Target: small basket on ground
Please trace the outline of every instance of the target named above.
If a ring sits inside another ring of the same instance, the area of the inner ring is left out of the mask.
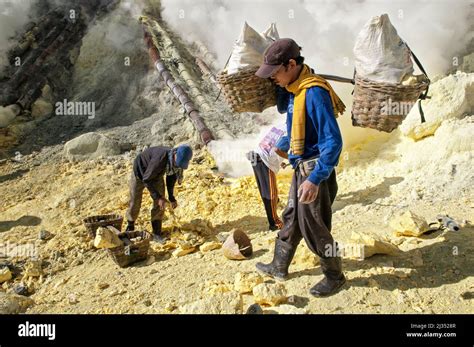
[[[150,242],[152,235],[145,231],[132,231],[130,232],[122,232],[118,234],[119,238],[123,241],[125,245],[109,249],[108,248],[108,252],[116,264],[117,264],[121,267],[126,267],[134,263],[145,260],[147,259],[148,253],[150,246]]]
[[[390,133],[400,125],[416,102],[428,88],[429,84],[428,78],[422,80],[412,85],[407,85],[379,82],[377,82],[362,78],[356,75],[355,79],[354,96],[352,110],[352,124],[356,126],[370,128]]]
[[[237,113],[246,112],[261,112],[265,109],[276,105],[276,87],[270,80],[257,77],[255,74],[259,67],[247,67],[233,74],[228,75],[225,70],[220,72],[217,76],[217,80],[223,91],[227,103],[233,111]]]
[[[121,231],[123,221],[123,217],[117,214],[110,214],[106,215],[101,215],[91,216],[84,219],[83,222],[90,235],[95,239],[97,229],[100,227],[112,226],[116,228],[117,230]]]

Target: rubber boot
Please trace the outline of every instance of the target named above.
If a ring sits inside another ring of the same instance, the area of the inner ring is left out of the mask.
[[[285,280],[288,276],[288,269],[295,253],[296,248],[285,242],[277,238],[275,242],[275,246],[274,255],[272,262],[268,264],[258,263],[256,265],[257,270],[258,270],[264,274],[279,280]]]
[[[320,263],[324,277],[323,279],[310,289],[310,293],[314,296],[318,297],[322,297],[329,296],[335,293],[345,284],[346,280],[345,276],[342,272],[342,261],[341,257],[332,257],[328,258],[320,258]]]
[[[167,240],[163,237],[162,232],[162,221],[160,220],[154,220],[150,223],[152,224],[153,235],[153,239],[155,242],[162,243],[163,243]]]
[[[127,232],[132,231],[136,230],[135,229],[135,222],[133,221],[128,221],[127,226],[125,231]]]

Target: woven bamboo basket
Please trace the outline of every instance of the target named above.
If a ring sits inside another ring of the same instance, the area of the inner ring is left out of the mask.
[[[406,117],[410,110],[416,102],[428,88],[429,82],[428,78],[422,80],[412,85],[407,85],[377,82],[362,78],[356,75],[355,79],[354,96],[352,110],[352,124],[355,126],[371,128],[390,133],[400,125]]]
[[[145,231],[132,231],[130,232],[122,232],[118,234],[120,239],[130,241],[130,244],[117,247],[108,250],[110,255],[117,265],[121,267],[126,267],[134,263],[148,259],[147,258],[150,245],[150,241],[152,237],[151,234]],[[129,240],[133,239],[138,237],[142,240],[135,242]]]
[[[246,112],[261,112],[265,109],[276,105],[276,91],[275,86],[270,80],[257,77],[255,74],[259,67],[247,67],[234,74],[228,74],[222,70],[217,76],[217,80],[223,91],[227,103],[233,111],[237,113]]]
[[[108,215],[101,215],[91,216],[84,219],[83,222],[90,235],[95,239],[97,229],[100,227],[112,226],[121,231],[123,221],[123,217],[117,214],[110,214]]]

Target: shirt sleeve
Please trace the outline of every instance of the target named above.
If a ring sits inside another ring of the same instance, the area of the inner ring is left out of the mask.
[[[175,202],[176,200],[174,196],[174,187],[177,180],[177,175],[175,174],[167,176],[166,177],[166,183],[169,201],[171,202]]]
[[[278,141],[275,146],[280,150],[287,153],[289,151],[290,147],[289,139],[288,136],[282,136]]]
[[[311,120],[317,130],[318,136],[318,146],[320,157],[315,168],[307,179],[317,185],[328,178],[338,163],[340,154],[342,150],[342,137],[333,109],[330,97],[328,92],[319,88],[312,88],[308,90],[309,102],[311,106],[312,112],[308,112]]]

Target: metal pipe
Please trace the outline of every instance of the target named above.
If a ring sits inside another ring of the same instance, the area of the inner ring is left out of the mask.
[[[173,77],[166,67],[160,56],[157,48],[152,39],[150,34],[145,30],[145,35],[144,39],[148,49],[149,55],[154,65],[165,83],[184,108],[193,124],[200,136],[201,141],[206,145],[211,141],[214,140],[212,133],[207,127],[194,104],[190,99],[185,91],[181,87],[180,85],[176,83]]]

